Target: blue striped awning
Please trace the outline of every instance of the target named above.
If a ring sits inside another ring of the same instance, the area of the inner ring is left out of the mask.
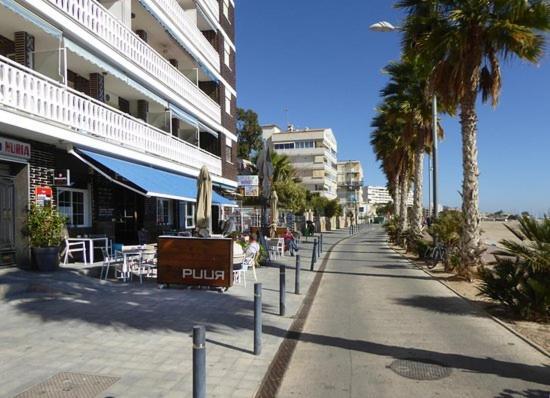
[[[197,182],[194,178],[181,175],[125,160],[83,149],[78,149],[78,153],[91,160],[88,164],[97,170],[97,164],[104,167],[131,182],[134,186],[138,187],[143,195],[154,197],[159,197],[190,202],[196,202]],[[212,194],[212,204],[224,206],[234,206],[234,203],[213,191]],[[98,169],[104,175],[104,170]]]

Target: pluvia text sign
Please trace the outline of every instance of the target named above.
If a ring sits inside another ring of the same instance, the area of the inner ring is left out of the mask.
[[[8,157],[28,160],[31,156],[31,145],[29,144],[14,140],[3,137],[0,137],[0,154]]]
[[[158,272],[157,279],[159,284],[168,284],[191,285],[219,287],[227,288],[233,285],[233,245],[231,239],[219,238],[200,238],[165,236],[161,236],[158,240]]]

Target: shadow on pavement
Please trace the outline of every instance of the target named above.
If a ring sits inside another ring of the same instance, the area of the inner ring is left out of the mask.
[[[387,274],[365,273],[350,272],[342,271],[325,271],[327,270],[321,272],[324,274],[334,274],[354,276],[378,277],[385,278],[396,278],[409,279],[428,280],[432,280],[432,278],[428,276],[401,275],[395,274]]]
[[[74,320],[105,327],[128,328],[147,331],[156,330],[167,330],[189,333],[194,325],[203,324],[211,331],[227,332],[227,328],[238,330],[253,330],[253,303],[245,297],[208,290],[178,288],[158,289],[156,284],[148,283],[141,285],[134,283],[126,285],[101,282],[66,270],[61,270],[51,274],[41,274],[19,270],[10,273],[9,277],[3,277],[0,281],[0,287],[4,297],[1,302],[7,302],[19,311],[39,318],[44,322],[69,321]],[[264,310],[275,312],[274,306],[264,303]],[[254,293],[250,286],[250,297]]]
[[[414,307],[445,314],[466,316],[466,315],[483,317],[487,316],[484,312],[470,304],[460,297],[456,296],[431,296],[417,295],[411,297],[394,299],[396,303],[401,305]],[[427,279],[432,279],[431,277],[427,277]]]
[[[402,347],[359,340],[352,340],[344,338],[306,333],[289,333],[288,337],[302,341],[327,346],[336,347],[359,352],[398,359],[403,359],[423,361],[429,360],[444,364],[445,366],[461,370],[485,374],[492,374],[507,378],[516,379],[537,383],[544,385],[550,385],[550,367],[523,364],[498,360],[491,358],[479,358],[460,354],[444,353],[411,347]],[[501,395],[497,397],[516,397],[513,395]],[[528,395],[519,395],[519,397],[531,397]],[[533,395],[538,398],[544,397],[540,395]]]
[[[505,389],[498,395],[493,398],[546,398],[550,397],[550,390],[542,391],[544,390],[536,390],[530,389],[522,391],[517,391],[509,389]]]

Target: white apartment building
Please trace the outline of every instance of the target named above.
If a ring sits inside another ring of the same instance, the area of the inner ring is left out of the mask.
[[[388,191],[387,187],[377,186],[366,186],[364,191],[365,199],[366,203],[370,206],[383,205],[393,201],[393,200]],[[406,203],[407,206],[413,206],[413,192],[410,190]]]
[[[209,168],[216,191],[236,189],[236,94],[234,20],[234,0],[0,0],[0,264],[24,263],[28,255],[27,241],[20,233],[29,203],[50,201],[68,218],[70,234],[83,233],[105,234],[115,242],[134,243],[141,228],[145,228],[154,236],[167,231],[193,229],[196,176],[203,165]],[[213,201],[220,208],[228,201],[215,192]],[[215,211],[213,225],[217,223]]]
[[[272,148],[275,152],[287,155],[303,185],[312,193],[317,193],[331,200],[337,198],[337,143],[331,128],[313,129],[296,129],[290,125],[287,130],[283,131],[276,125],[262,126],[263,138],[269,141]]]
[[[363,169],[360,161],[352,160],[347,161],[342,161],[337,163],[337,195],[345,215],[353,214],[354,218],[362,218],[366,212],[366,207],[363,202],[363,179],[364,181]]]

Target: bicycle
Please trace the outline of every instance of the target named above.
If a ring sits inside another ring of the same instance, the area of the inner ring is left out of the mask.
[[[438,243],[433,247],[429,247],[424,254],[424,258],[426,265],[428,269],[433,269],[441,262],[446,263],[448,255],[447,249],[442,243]]]

